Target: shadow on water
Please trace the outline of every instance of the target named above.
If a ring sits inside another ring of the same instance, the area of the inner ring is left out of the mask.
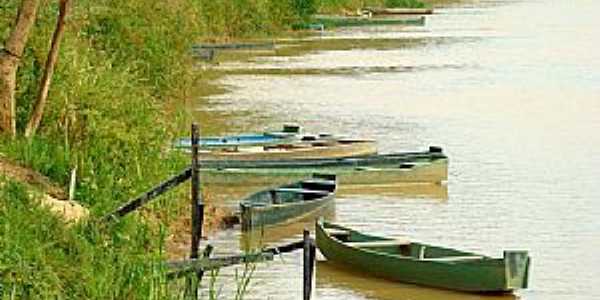
[[[240,249],[243,251],[247,251],[259,249],[271,245],[279,244],[289,240],[298,240],[302,239],[303,230],[306,229],[314,233],[315,220],[320,217],[328,221],[335,221],[335,203],[333,202],[317,211],[313,212],[297,221],[289,224],[278,225],[255,229],[250,231],[242,232],[240,236]]]
[[[446,202],[448,199],[448,189],[446,184],[395,184],[373,185],[341,185],[336,193],[339,198],[355,198],[375,195],[380,198],[399,199],[430,199],[441,202]]]
[[[384,184],[380,185],[339,185],[336,194],[336,201],[342,201],[349,198],[363,198],[368,199],[374,196],[391,200],[416,199],[424,199],[442,203],[448,201],[448,188],[446,184]],[[238,208],[239,201],[252,194],[262,190],[293,182],[293,180],[288,180],[282,179],[278,182],[274,182],[268,185],[235,185],[231,186],[222,184],[208,184],[203,186],[203,191],[207,194],[211,195],[211,199],[216,205],[228,207],[234,210]]]
[[[400,283],[378,278],[366,276],[365,274],[359,273],[348,268],[332,264],[326,261],[317,261],[316,268],[316,274],[317,300],[321,294],[327,294],[329,290],[345,291],[341,293],[350,293],[354,299],[405,300],[436,300],[440,299],[449,300],[475,300],[479,299],[492,300],[511,300],[520,299],[516,296],[511,294],[490,295],[488,294],[472,294],[432,288]],[[339,295],[340,300],[344,295]]]

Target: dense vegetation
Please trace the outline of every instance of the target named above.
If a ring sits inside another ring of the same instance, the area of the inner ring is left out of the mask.
[[[77,168],[78,180],[75,198],[91,209],[93,215],[99,216],[186,165],[184,159],[168,151],[168,141],[187,132],[190,118],[185,109],[194,98],[196,84],[205,74],[193,72],[189,49],[197,40],[219,40],[275,34],[319,11],[354,10],[364,5],[383,5],[385,1],[329,0],[270,0],[154,1],[83,0],[74,2],[50,91],[49,100],[38,134],[32,140],[0,138],[0,155],[41,172],[63,187],[67,185],[70,170]],[[44,209],[35,206],[22,185],[3,178],[0,182],[0,297],[30,298],[164,298],[168,295],[160,266],[168,212],[186,197],[183,192],[169,194],[154,208],[158,218],[129,217],[122,223],[110,226],[97,226],[93,222],[69,226]],[[36,94],[57,13],[57,1],[43,0],[36,24],[30,38],[18,73],[17,110],[17,129],[22,132]],[[0,5],[0,41],[6,40],[17,13],[19,0],[4,0]]]

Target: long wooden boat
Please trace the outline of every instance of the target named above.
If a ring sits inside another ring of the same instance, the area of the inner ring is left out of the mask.
[[[334,159],[279,160],[235,161],[231,160],[225,161],[201,161],[201,180],[208,184],[247,185],[268,185],[288,182],[305,178],[314,173],[325,173],[336,174],[338,183],[343,185],[348,184],[382,184],[405,183],[440,183],[447,180],[448,174],[448,159],[442,152],[442,148],[430,147],[429,151],[417,152],[410,152]]]
[[[374,15],[425,15],[433,13],[433,9],[429,8],[395,8],[373,7],[367,7],[361,10],[364,12],[369,12]]]
[[[262,160],[278,160],[301,159],[336,158],[371,155],[377,153],[377,147],[375,141],[371,140],[353,139],[308,139],[304,138],[298,142],[292,143],[286,143],[253,147],[236,147],[232,149],[204,150],[199,153],[201,160],[214,160],[218,161],[239,160],[251,161]]]
[[[420,243],[402,239],[392,239],[363,234],[354,230],[338,225],[317,220],[316,229],[316,242],[319,249],[328,261],[377,276],[401,282],[468,292],[510,292],[517,289],[527,288],[530,259],[527,251],[504,251],[504,258],[495,258],[463,251]]]
[[[332,202],[335,195],[336,185],[336,175],[315,174],[312,178],[303,180],[271,189],[264,190],[251,195],[240,203],[242,230],[249,230],[281,223],[291,222],[323,207]]]

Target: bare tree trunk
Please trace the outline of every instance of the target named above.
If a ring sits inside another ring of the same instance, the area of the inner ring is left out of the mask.
[[[69,0],[60,0],[59,13],[55,30],[53,34],[51,45],[46,62],[43,76],[41,80],[39,93],[30,119],[25,129],[25,137],[33,136],[39,126],[44,110],[55,66],[58,56],[61,41],[64,33],[65,21],[68,11]]]
[[[14,100],[16,84],[16,72],[19,59],[6,51],[2,51],[0,54],[0,133],[8,133],[13,136],[16,134],[16,125],[14,117],[15,113],[15,105]]]
[[[30,30],[34,23],[39,5],[39,0],[22,0],[19,10],[15,26],[8,38],[5,44],[5,49],[0,50],[0,133],[8,133],[14,137],[16,133],[15,100],[16,78],[16,74],[24,48],[28,39]]]

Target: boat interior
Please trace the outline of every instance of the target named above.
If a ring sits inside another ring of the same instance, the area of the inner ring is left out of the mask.
[[[420,243],[412,242],[403,238],[392,239],[366,235],[350,230],[343,228],[325,228],[326,232],[334,239],[348,246],[354,247],[383,254],[392,255],[416,260],[427,261],[452,262],[479,261],[487,257],[467,252],[459,251],[453,249],[438,247]]]
[[[336,184],[335,175],[323,174],[315,174],[312,178],[303,180],[296,183],[268,190],[267,191],[255,194],[249,201],[253,205],[262,206],[276,204],[281,204],[305,201],[317,200],[330,195],[336,191]]]

